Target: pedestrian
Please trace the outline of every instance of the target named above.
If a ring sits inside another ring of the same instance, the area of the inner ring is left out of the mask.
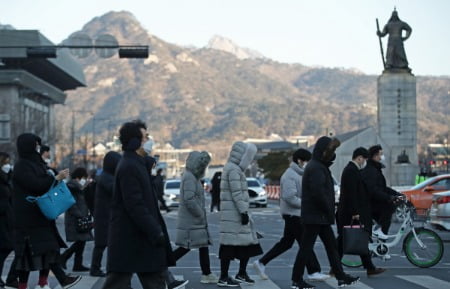
[[[340,195],[339,203],[337,212],[338,248],[341,259],[343,255],[343,227],[353,224],[361,224],[370,235],[372,232],[372,221],[370,200],[370,196],[362,179],[361,171],[366,166],[369,153],[367,149],[360,147],[353,151],[352,159],[343,170],[341,178]],[[368,249],[366,254],[360,256],[362,262],[368,276],[376,275],[384,272],[385,269],[376,267],[373,263]],[[368,238],[367,247],[369,241]]]
[[[391,222],[392,215],[396,209],[396,205],[400,200],[402,196],[400,193],[387,186],[386,180],[382,172],[384,166],[382,162],[384,158],[383,150],[381,145],[375,145],[369,148],[369,158],[367,162],[367,166],[362,170],[362,177],[371,197],[370,203],[371,201],[372,218],[376,221],[378,225],[374,232],[375,235],[382,239],[387,239],[389,229]]]
[[[95,197],[97,181],[97,169],[93,169],[89,171],[89,175],[87,180],[86,185],[84,192],[84,195],[87,207],[88,207],[90,215],[93,216],[95,211]]]
[[[166,226],[158,207],[157,199],[152,187],[142,151],[142,145],[146,140],[146,125],[139,121],[131,121],[122,125],[119,131],[119,139],[122,145],[123,155],[116,169],[114,181],[114,192],[111,205],[111,220],[109,228],[108,243],[107,274],[103,289],[124,289],[129,285],[133,273],[137,273],[143,289],[162,289],[166,288],[164,273],[169,265],[174,264],[171,254],[171,249]]]
[[[40,147],[40,154],[42,159],[45,163],[48,171],[49,173],[55,175],[58,173],[56,169],[53,167],[52,166],[52,162],[50,150],[50,147],[46,145],[42,144]]]
[[[31,196],[37,197],[46,193],[55,181],[61,181],[67,177],[69,173],[68,169],[61,170],[55,177],[47,172],[47,168],[39,153],[40,149],[40,138],[33,134],[29,133],[20,134],[17,140],[17,149],[19,158],[14,167],[12,180],[13,184],[14,238],[14,248],[16,259],[16,269],[18,270],[19,280],[18,289],[27,289],[30,271],[39,271],[39,280],[37,288],[49,289],[48,282],[49,268],[55,273],[55,276],[63,289],[71,287],[80,281],[81,276],[67,276],[62,272],[59,262],[59,249],[67,246],[60,236],[56,227],[55,221],[47,219],[42,213],[37,205],[26,200],[26,197]]]
[[[15,269],[15,261],[11,264],[5,283],[1,278],[5,261],[9,254],[14,250],[13,233],[13,213],[12,198],[11,183],[12,167],[10,163],[10,155],[5,152],[0,152],[0,289],[6,285],[4,284],[13,285],[18,285],[17,282],[18,275]]]
[[[156,171],[156,175],[152,178],[155,188],[157,197],[161,205],[162,209],[166,210],[167,214],[171,211],[169,207],[166,204],[164,197],[164,181],[163,170],[164,169],[160,168]]]
[[[220,235],[220,241],[219,256],[221,263],[221,274],[218,282],[218,286],[231,287],[238,287],[239,283],[252,284],[256,283],[248,275],[246,270],[248,262],[251,257],[259,255],[263,253],[252,221],[249,215],[249,198],[247,182],[244,172],[249,166],[256,155],[257,149],[254,144],[238,141],[233,144],[228,161],[224,167],[221,180],[221,193],[220,198],[221,202]],[[228,274],[230,263],[233,259],[239,259],[239,270],[234,280]]]
[[[94,226],[94,246],[90,270],[90,275],[96,277],[105,277],[106,273],[101,270],[101,264],[104,250],[107,247],[108,231],[111,215],[111,205],[113,193],[114,181],[114,175],[117,165],[120,160],[121,156],[118,152],[110,151],[105,156],[103,160],[103,168],[102,172],[99,176],[97,181],[95,197]]]
[[[214,212],[214,210],[220,211],[220,185],[222,172],[220,171],[219,171],[214,174],[212,179],[211,182],[212,187],[210,193],[211,191],[211,201],[210,212]]]
[[[331,225],[335,223],[335,196],[333,179],[329,168],[333,163],[336,156],[335,151],[340,144],[339,139],[322,136],[318,140],[314,147],[312,159],[305,168],[302,183],[302,193],[301,216],[304,226],[304,232],[299,252],[294,265],[292,280],[294,280],[293,289],[302,289],[313,288],[316,287],[304,281],[303,277],[305,266],[312,256],[314,245],[318,235],[324,244],[331,267],[340,287],[353,284],[359,280],[359,277],[354,277],[344,273],[338,253],[337,244]]]
[[[83,231],[79,230],[78,223],[84,219],[90,218],[90,214],[85,198],[85,190],[86,190],[88,174],[85,168],[79,167],[74,170],[71,174],[71,180],[66,184],[74,197],[76,202],[65,214],[64,222],[65,226],[66,240],[74,243],[66,250],[61,254],[62,266],[65,270],[67,267],[67,262],[74,254],[73,272],[86,272],[90,270],[90,268],[83,265],[83,255],[85,247],[87,241],[91,241],[94,239],[91,230]]]
[[[301,218],[302,186],[302,180],[305,166],[311,159],[312,154],[306,149],[301,148],[293,152],[292,161],[281,177],[280,182],[281,191],[280,198],[280,212],[284,221],[284,229],[283,236],[280,241],[273,246],[262,258],[254,262],[254,267],[263,279],[268,278],[265,272],[265,266],[273,259],[290,249],[296,240],[300,248],[301,242],[304,231]],[[308,273],[307,279],[313,281],[323,281],[331,276],[321,273],[321,267],[314,252],[312,252],[310,260],[307,261],[306,265]],[[292,280],[294,284],[298,280]],[[299,257],[297,253],[297,258]]]
[[[193,249],[199,249],[199,260],[202,273],[200,283],[218,283],[218,278],[215,274],[211,272],[208,246],[212,245],[212,241],[209,233],[205,205],[205,195],[203,187],[200,181],[204,176],[205,171],[211,159],[208,153],[204,151],[200,152],[194,151],[188,154],[186,162],[186,168],[181,180],[180,197],[180,202],[178,211],[177,222],[176,239],[175,244],[180,247],[174,250],[174,256],[176,261]]]

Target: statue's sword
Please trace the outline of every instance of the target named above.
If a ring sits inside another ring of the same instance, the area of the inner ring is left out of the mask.
[[[383,64],[384,69],[386,69],[386,65],[384,56],[384,52],[382,43],[381,36],[378,36],[379,40],[379,42],[381,53]],[[378,32],[380,32],[378,18],[376,18],[377,33]]]

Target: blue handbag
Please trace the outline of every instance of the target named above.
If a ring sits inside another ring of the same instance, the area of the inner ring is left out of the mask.
[[[59,182],[55,180],[52,185],[48,192],[38,197],[30,196],[26,197],[26,200],[32,203],[36,203],[45,217],[50,220],[55,220],[60,215],[66,211],[75,204],[75,200],[67,186],[64,181],[59,181]]]

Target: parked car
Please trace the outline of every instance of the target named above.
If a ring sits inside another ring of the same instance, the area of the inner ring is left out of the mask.
[[[265,189],[265,185],[261,184],[258,179],[254,178],[246,178],[247,180],[248,191],[250,199],[250,205],[253,205],[257,207],[267,207],[268,199],[267,193]]]
[[[170,207],[177,207],[179,206],[180,198],[180,192],[181,180],[179,179],[169,179],[165,181],[164,188],[164,194],[163,199],[164,197],[167,206]]]
[[[407,190],[401,190],[401,193],[405,194],[409,201],[413,204],[416,209],[417,215],[423,216],[427,214],[432,205],[433,193],[441,192],[450,190],[450,174],[446,174],[442,175],[439,175],[428,179]]]
[[[442,230],[446,230],[450,231],[450,191],[444,191],[446,192],[435,193],[433,194],[431,210],[430,211],[430,222],[432,226],[438,229]]]

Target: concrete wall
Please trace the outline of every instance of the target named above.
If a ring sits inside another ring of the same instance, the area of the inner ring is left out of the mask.
[[[416,78],[411,74],[406,72],[402,73],[394,73],[384,72],[378,79],[378,130],[380,137],[387,145],[391,153],[389,164],[391,171],[390,175],[392,184],[396,186],[410,185],[414,183],[414,177],[418,170],[417,141],[417,116],[416,93]],[[409,164],[397,164],[397,157],[405,151],[409,158]]]

